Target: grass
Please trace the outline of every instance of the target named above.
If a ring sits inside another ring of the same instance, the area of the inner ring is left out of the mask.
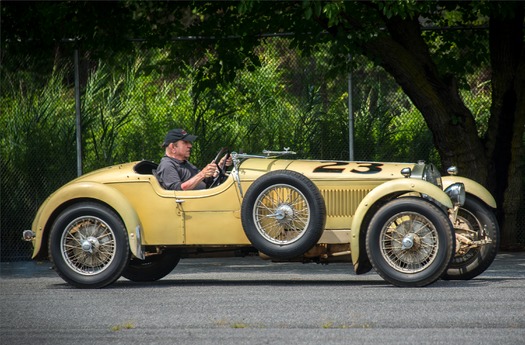
[[[126,329],[132,329],[136,328],[135,324],[131,322],[124,322],[126,323],[111,326],[111,331],[115,332],[120,331]]]

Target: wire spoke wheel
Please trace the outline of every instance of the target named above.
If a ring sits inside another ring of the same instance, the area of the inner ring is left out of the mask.
[[[280,244],[290,244],[300,239],[304,234],[310,221],[309,204],[304,195],[295,187],[288,185],[280,184],[268,188],[262,192],[255,202],[254,212],[253,216],[256,222],[256,226],[259,233],[271,243]]]
[[[371,264],[385,280],[397,286],[413,287],[427,286],[440,278],[447,268],[453,255],[454,233],[452,225],[447,214],[434,204],[421,198],[415,197],[403,197],[388,202],[378,209],[369,223],[366,238],[366,251]]]
[[[118,279],[127,265],[130,257],[129,242],[125,227],[117,212],[104,205],[93,202],[81,202],[70,206],[60,213],[52,226],[49,238],[49,247],[50,259],[53,263],[56,271],[64,280],[75,287],[84,288],[99,288],[109,285]]]
[[[391,267],[399,272],[410,273],[416,273],[422,271],[435,260],[439,243],[437,231],[433,224],[426,218],[420,214],[409,212],[405,212],[392,217],[383,228],[380,235],[381,251],[386,260]]]
[[[469,280],[483,273],[492,263],[497,255],[500,239],[500,233],[497,221],[493,212],[494,211],[481,201],[468,195],[465,202],[459,209],[454,225],[457,241],[456,249],[457,251],[450,264],[446,272],[442,278],[446,280]]]
[[[285,259],[296,258],[311,249],[318,241],[323,233],[326,216],[326,209],[323,197],[314,183],[305,176],[294,171],[282,170],[276,170],[263,175],[253,182],[243,200],[241,208],[241,219],[246,236],[257,250],[273,258]]]
[[[115,256],[115,235],[112,229],[103,221],[99,218],[93,217],[82,217],[76,219],[68,225],[62,236],[61,243],[63,259],[72,270],[84,275],[90,275],[97,274],[105,270],[111,263]]]
[[[483,228],[478,218],[476,218],[474,214],[467,209],[460,208],[458,215],[454,223],[455,233],[458,234],[471,241],[476,241],[482,239]],[[481,249],[480,247],[475,247],[470,249],[462,255],[453,257],[451,264],[455,265],[461,265],[469,263],[476,257]]]

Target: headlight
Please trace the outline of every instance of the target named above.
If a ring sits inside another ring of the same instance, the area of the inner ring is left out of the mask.
[[[441,175],[437,168],[432,164],[427,164],[423,161],[418,161],[418,163],[414,165],[413,170],[409,168],[404,168],[401,170],[401,174],[406,177],[409,177],[421,179],[431,183],[437,186],[442,189],[443,187],[442,182]]]
[[[441,188],[442,190],[442,182],[441,175],[437,169],[433,164],[425,164],[425,166],[423,172],[422,179],[435,185]]]
[[[458,206],[462,206],[465,202],[466,196],[464,183],[454,183],[445,189],[445,191],[450,198],[454,205]]]

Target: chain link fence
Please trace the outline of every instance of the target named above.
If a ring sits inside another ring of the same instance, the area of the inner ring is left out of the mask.
[[[421,159],[439,164],[439,157],[432,143],[432,136],[421,115],[388,74],[363,58],[355,58],[351,73],[342,72],[335,76],[330,72],[328,51],[320,50],[311,57],[302,57],[297,51],[289,49],[287,39],[282,37],[265,38],[259,50],[262,66],[239,72],[233,82],[202,90],[195,88],[200,65],[196,62],[176,71],[165,67],[169,62],[166,51],[137,49],[136,53],[114,58],[115,64],[90,60],[87,53],[81,52],[79,80],[81,143],[76,140],[75,78],[73,56],[57,57],[52,70],[32,70],[26,66],[27,61],[8,61],[9,70],[2,68],[2,86],[0,131],[1,175],[1,261],[28,260],[32,250],[29,243],[21,241],[21,230],[29,229],[39,206],[54,190],[77,176],[77,147],[81,147],[81,168],[84,173],[113,164],[144,159],[158,162],[165,152],[159,147],[168,129],[181,127],[198,136],[191,159],[197,166],[203,166],[211,160],[223,145],[237,152],[260,153],[263,149],[280,150],[286,147],[298,152],[297,158],[375,161],[402,161],[413,162]],[[476,107],[475,112],[481,127],[486,123],[490,110],[490,92],[486,86],[490,76],[482,74],[472,77],[473,87],[464,94],[467,104]],[[525,234],[521,233],[520,241],[525,242]]]

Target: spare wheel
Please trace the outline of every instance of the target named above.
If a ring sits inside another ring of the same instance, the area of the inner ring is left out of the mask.
[[[297,172],[285,170],[278,170],[267,173],[256,180],[248,189],[242,202],[241,213],[242,224],[246,235],[256,249],[272,258],[281,259],[288,259],[302,255],[318,242],[324,229],[326,214],[326,210],[324,200],[317,186],[308,178]]]

